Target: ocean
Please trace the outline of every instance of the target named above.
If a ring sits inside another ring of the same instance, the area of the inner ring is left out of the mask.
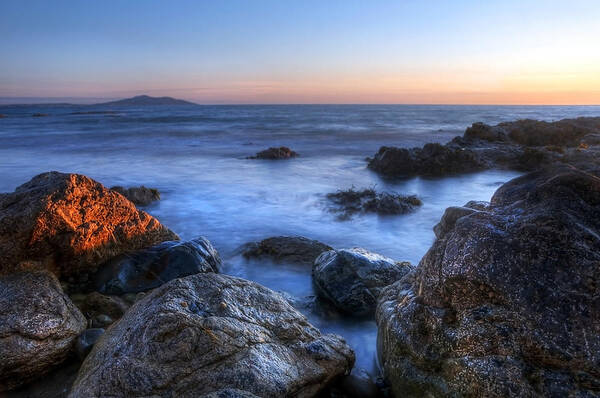
[[[0,192],[11,191],[37,174],[52,170],[85,174],[108,186],[146,186],[160,189],[162,200],[143,208],[185,239],[206,236],[222,255],[225,273],[256,281],[270,288],[298,297],[313,295],[310,268],[245,260],[235,252],[244,243],[278,235],[300,235],[319,240],[337,248],[361,247],[398,260],[417,264],[434,240],[433,228],[447,207],[464,205],[468,200],[488,200],[501,184],[519,175],[514,171],[494,170],[442,178],[413,178],[399,181],[385,180],[367,169],[365,158],[374,154],[381,145],[407,147],[420,146],[428,142],[447,142],[477,120],[491,124],[523,118],[551,121],[578,116],[600,116],[600,106],[478,106],[348,105],[168,106],[105,108],[69,105],[0,106]],[[355,186],[418,195],[424,203],[415,213],[397,216],[360,215],[342,222],[327,209],[326,194]],[[376,373],[376,326],[373,320],[356,320],[340,317],[326,319],[307,314],[312,323],[323,331],[341,334],[357,353],[357,366]],[[269,146],[289,146],[300,154],[299,158],[282,161],[251,160],[246,158]],[[31,117],[35,113],[48,114],[42,117]]]

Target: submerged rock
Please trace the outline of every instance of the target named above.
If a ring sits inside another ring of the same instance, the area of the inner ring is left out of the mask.
[[[265,239],[259,242],[255,242],[244,245],[242,251],[242,255],[247,258],[268,258],[273,261],[312,265],[317,257],[322,253],[333,248],[318,241],[299,236],[277,236]]]
[[[480,396],[493,397],[516,396],[595,396],[600,390],[600,257],[600,178],[576,169],[564,166],[529,174],[511,181],[498,189],[487,209],[456,218],[437,239],[414,272],[384,290],[380,298],[377,311],[379,357],[394,393],[398,396]]]
[[[168,241],[144,250],[119,256],[104,264],[94,279],[96,289],[101,293],[119,295],[146,291],[157,287],[173,279],[203,272],[219,272],[221,265],[221,260],[216,250],[207,239],[201,237],[186,242],[174,241]]]
[[[63,292],[57,279],[47,271],[33,271],[31,272],[19,272],[9,275],[0,276],[0,392],[15,388],[43,375],[66,359],[78,335],[85,329],[85,318]]]
[[[479,157],[476,152],[462,148],[456,148],[435,143],[430,143],[421,148],[411,148],[411,149],[391,147],[381,147],[378,152],[368,163],[368,168],[389,177],[407,177],[419,175],[430,176],[437,176],[460,173],[478,171],[486,168],[485,164]]]
[[[153,188],[148,188],[144,186],[136,187],[125,188],[121,186],[115,186],[110,189],[117,192],[118,192],[136,205],[141,206],[146,206],[155,201],[160,201],[160,193],[157,189]]]
[[[355,190],[353,186],[351,189],[327,194],[327,198],[332,204],[329,209],[333,212],[339,213],[339,218],[343,220],[348,219],[358,213],[375,213],[381,215],[392,215],[405,214],[413,211],[418,207],[422,205],[422,201],[414,195],[408,196],[399,195],[394,193],[381,192],[377,192],[373,189]]]
[[[321,297],[329,301],[337,308],[346,313],[358,316],[373,315],[381,289],[400,279],[411,270],[412,266],[408,262],[398,263],[391,259],[360,248],[333,250],[321,254],[315,261],[312,274],[317,293]]]
[[[156,289],[135,304],[120,321],[109,328],[96,344],[84,362],[70,396],[77,397],[177,395],[178,396],[199,396],[228,389],[237,389],[263,397],[279,397],[286,396],[311,397],[327,386],[334,378],[349,372],[354,361],[354,354],[341,337],[334,335],[323,335],[278,294],[253,282],[213,273],[204,273],[174,280]]]
[[[136,209],[132,203],[117,193],[106,188],[99,183],[83,175],[49,172],[37,176],[11,193],[0,195],[0,273],[18,268],[18,264],[25,260],[38,261],[45,267],[64,277],[80,277],[96,270],[98,265],[123,252],[140,249],[167,240],[179,239],[176,235],[145,212]]]
[[[256,159],[277,160],[294,158],[299,156],[299,154],[287,147],[283,146],[281,147],[272,147],[265,150],[259,152],[254,156],[248,157],[248,159]]]

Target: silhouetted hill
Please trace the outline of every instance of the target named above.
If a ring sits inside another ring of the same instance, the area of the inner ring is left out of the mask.
[[[140,95],[134,97],[120,100],[107,102],[103,103],[95,104],[97,106],[129,106],[134,105],[136,106],[143,105],[197,105],[197,104],[183,100],[177,99],[170,97],[153,97],[145,95]]]

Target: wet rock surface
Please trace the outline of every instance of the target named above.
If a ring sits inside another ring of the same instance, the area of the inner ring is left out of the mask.
[[[18,264],[26,260],[37,261],[44,267],[65,278],[71,277],[84,278],[103,262],[126,251],[140,249],[167,240],[179,239],[176,235],[148,214],[135,208],[132,203],[119,194],[104,187],[99,183],[83,175],[49,172],[37,176],[11,193],[0,195],[0,272],[8,272],[18,268]]]
[[[394,177],[409,177],[418,175],[429,176],[437,176],[482,170],[486,168],[485,163],[476,152],[469,149],[434,143],[430,143],[421,148],[411,148],[381,147],[378,152],[368,163],[368,168],[385,176]]]
[[[369,189],[357,190],[353,187],[350,189],[327,194],[326,197],[330,203],[329,210],[338,214],[338,219],[342,220],[346,220],[359,213],[375,213],[381,215],[395,215],[404,214],[415,211],[418,207],[422,205],[422,201],[414,195],[406,196],[395,193],[383,192],[377,192],[371,188]]]
[[[155,288],[173,279],[203,272],[219,272],[221,265],[221,260],[217,251],[206,238],[201,237],[193,240],[183,242],[179,241],[168,241],[147,249],[128,254],[118,256],[102,266],[98,274],[94,276],[95,289],[101,293],[118,295],[141,292]]]
[[[485,396],[492,397],[515,396],[597,396],[600,392],[600,266],[600,181],[598,177],[567,166],[562,166],[529,174],[511,181],[498,189],[486,211],[479,211],[456,218],[437,239],[416,270],[382,291],[377,310],[379,357],[396,396]]]
[[[495,126],[490,126],[479,122],[466,129],[463,136],[456,137],[446,145],[434,144],[427,144],[422,148],[411,148],[381,147],[379,151],[369,162],[368,167],[372,170],[388,177],[437,176],[478,171],[493,168],[513,169],[520,171],[531,171],[559,163],[568,163],[582,168],[591,164],[600,165],[600,142],[597,138],[600,133],[600,118],[583,117],[575,119],[566,119],[554,122],[548,122],[532,120],[522,120],[501,123]]]
[[[46,271],[32,271],[30,272],[19,272],[9,275],[0,276],[0,391],[13,389],[45,374],[66,359],[77,337],[85,328],[85,318],[64,293],[56,277]]]
[[[118,192],[136,205],[141,206],[146,206],[150,204],[155,201],[160,201],[160,193],[157,189],[153,188],[148,188],[144,186],[127,188],[120,186],[115,186],[110,189],[117,192]]]
[[[267,258],[275,262],[284,262],[309,265],[312,266],[316,258],[322,253],[333,248],[319,241],[299,236],[278,236],[268,238],[258,242],[253,242],[245,245],[241,250],[242,255],[247,258]]]
[[[321,297],[329,301],[337,308],[347,314],[358,316],[366,316],[374,314],[378,296],[383,288],[402,278],[413,267],[407,262],[399,263],[391,259],[360,248],[333,250],[321,254],[315,261],[312,274],[317,293]]]
[[[340,336],[322,334],[278,294],[253,282],[213,273],[204,273],[174,280],[156,289],[132,306],[122,319],[109,328],[96,344],[84,362],[71,392],[72,397],[177,395],[182,396],[199,396],[227,389],[237,389],[263,397],[297,396],[302,397],[313,396],[324,388],[335,378],[349,372],[354,361],[354,354]]]
[[[247,157],[249,159],[253,159],[276,160],[280,160],[294,158],[299,156],[299,154],[287,147],[284,146],[280,147],[272,147],[265,150],[259,152],[254,156]]]

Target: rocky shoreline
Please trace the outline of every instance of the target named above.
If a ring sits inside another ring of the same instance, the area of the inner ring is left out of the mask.
[[[138,396],[266,397],[445,396],[597,396],[600,390],[600,118],[580,118],[551,123],[522,121],[489,126],[477,123],[446,145],[432,144],[412,149],[382,147],[368,167],[387,177],[452,174],[498,167],[534,171],[500,186],[489,203],[471,202],[462,207],[449,207],[435,229],[436,241],[417,266],[388,258],[361,248],[337,248],[303,237],[272,237],[240,248],[244,257],[305,265],[315,285],[316,297],[312,303],[285,296],[253,282],[222,274],[218,251],[203,236],[186,242],[129,200],[140,196],[125,189],[112,190],[83,175],[52,172],[39,175],[10,193],[0,194],[0,386],[0,395],[71,397]],[[349,319],[375,318],[378,326],[378,352],[386,385],[377,385],[363,369],[353,369],[355,355],[342,336],[320,333],[300,311],[308,307],[332,310]],[[155,197],[152,190],[139,188],[142,199]]]

